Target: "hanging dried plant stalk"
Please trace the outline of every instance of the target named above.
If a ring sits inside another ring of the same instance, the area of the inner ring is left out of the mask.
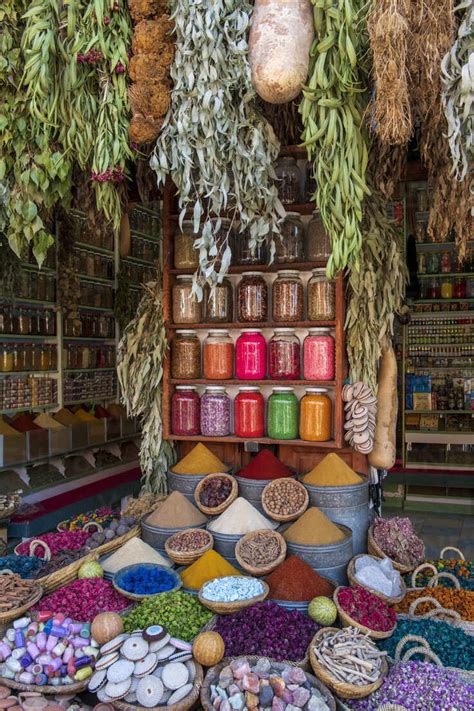
[[[439,171],[434,183],[433,200],[429,214],[428,233],[437,241],[442,241],[453,234],[456,245],[457,256],[460,262],[464,261],[466,254],[467,242],[472,240],[474,232],[474,195],[473,191],[474,187],[471,177],[467,176],[464,180],[459,181],[453,176],[451,163],[448,158]]]
[[[301,135],[303,129],[298,108],[301,97],[297,97],[294,101],[289,102],[285,104],[272,104],[262,101],[260,103],[262,107],[263,114],[272,126],[275,133],[278,139],[283,146],[290,146],[299,144]]]
[[[410,0],[373,0],[367,22],[373,59],[373,77],[375,84],[375,108],[370,120],[374,131],[382,144],[392,145],[407,144],[412,132],[412,117],[410,103],[407,57],[410,40],[409,24],[411,5]]]
[[[143,474],[143,490],[161,494],[166,493],[166,471],[175,461],[175,452],[171,442],[163,440],[162,405],[162,390],[163,362],[167,348],[166,332],[164,327],[162,306],[163,300],[161,273],[159,273],[155,282],[148,283],[145,287],[145,293],[139,305],[134,319],[128,324],[119,343],[117,372],[128,416],[141,418],[142,432],[140,452],[140,463]]]
[[[407,145],[390,145],[384,144],[376,137],[374,137],[369,155],[369,171],[375,186],[378,191],[386,200],[390,200],[393,196],[395,190],[401,179],[404,172],[407,160]]]

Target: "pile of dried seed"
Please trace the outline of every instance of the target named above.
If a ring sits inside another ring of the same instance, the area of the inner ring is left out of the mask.
[[[382,674],[382,661],[387,652],[381,652],[369,637],[353,627],[348,627],[341,630],[328,630],[321,635],[313,649],[317,660],[331,676],[340,682],[352,684],[356,686],[364,686],[376,682]]]
[[[262,495],[262,500],[269,515],[288,516],[300,512],[307,499],[307,494],[303,485],[299,482],[292,478],[283,478],[270,483],[266,486]]]
[[[207,531],[200,529],[190,529],[185,531],[177,533],[167,539],[167,544],[170,549],[177,552],[190,552],[197,551],[210,543],[210,535]]]
[[[240,558],[248,565],[254,568],[264,567],[274,562],[279,556],[282,549],[278,534],[271,531],[258,531],[241,542],[238,549]]]
[[[22,606],[28,602],[37,589],[37,584],[32,580],[27,580],[23,579],[17,574],[5,574],[0,576],[0,612],[6,612]]]

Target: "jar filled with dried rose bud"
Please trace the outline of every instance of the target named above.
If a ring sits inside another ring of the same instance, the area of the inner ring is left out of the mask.
[[[208,437],[227,436],[231,433],[231,403],[230,398],[224,387],[218,386],[208,386],[201,398],[201,409],[200,414],[201,434]]]
[[[295,380],[300,378],[300,342],[293,329],[287,328],[275,329],[274,334],[270,340],[268,348],[269,356],[269,365],[268,370],[270,379],[275,380]]]
[[[171,424],[173,434],[183,436],[190,436],[200,434],[200,398],[194,386],[177,386],[171,400]]]
[[[302,281],[297,271],[285,270],[278,272],[277,277],[273,284],[272,295],[272,313],[273,321],[280,322],[302,321],[304,316],[304,290]]]
[[[199,339],[195,331],[189,330],[177,330],[171,345],[171,373],[173,378],[178,379],[198,379],[201,375],[201,347]]]
[[[328,279],[324,268],[313,270],[313,275],[308,283],[307,290],[307,300],[308,320],[313,321],[327,321],[334,320],[335,316],[335,282]]]

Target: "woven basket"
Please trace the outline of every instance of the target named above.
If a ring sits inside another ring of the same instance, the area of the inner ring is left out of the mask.
[[[384,639],[390,637],[393,633],[396,626],[396,621],[391,630],[390,631],[380,631],[374,630],[358,622],[350,616],[347,612],[343,610],[338,601],[338,593],[341,588],[341,585],[333,592],[333,600],[336,606],[341,623],[343,627],[353,626],[357,628],[369,636],[373,639]]]
[[[153,706],[153,711],[186,711],[195,705],[199,697],[203,681],[204,674],[202,666],[196,662],[194,662],[196,669],[196,676],[194,682],[193,688],[189,695],[177,704],[161,706]],[[120,700],[113,700],[113,707],[122,711],[150,711],[149,706],[148,708],[134,704],[130,704]]]
[[[157,569],[165,571],[171,575],[174,579],[175,583],[174,587],[166,592],[170,593],[179,590],[182,586],[182,581],[179,574],[165,566],[152,563],[135,563],[137,564],[130,565],[123,568],[114,575],[112,579],[112,584],[115,590],[123,596],[133,601],[141,601],[148,597],[156,597],[162,593],[156,593],[138,594],[130,592],[124,589],[118,584],[116,579],[119,574],[123,575],[126,571],[139,566],[140,567],[151,569]]]
[[[379,546],[375,541],[373,535],[373,524],[369,527],[368,534],[368,553],[380,558],[384,558],[389,557]],[[394,560],[395,559],[390,558],[391,561],[394,568],[399,571],[402,575],[410,572],[414,569],[415,565],[409,566],[403,565]]]
[[[189,565],[193,563],[205,553],[213,548],[214,542],[212,534],[208,531],[204,529],[191,528],[186,530],[185,533],[198,532],[201,534],[204,532],[208,535],[208,543],[200,549],[193,551],[187,551],[179,552],[172,549],[169,544],[169,541],[180,536],[184,531],[171,535],[165,542],[165,550],[166,554],[172,561],[178,565]]]
[[[263,490],[261,498],[262,506],[267,516],[274,520],[281,522],[289,522],[298,519],[306,510],[309,504],[309,494],[307,489],[299,482],[293,478],[287,477],[274,480],[267,484]],[[289,480],[293,486],[300,489],[304,495],[304,501],[300,509],[291,514],[284,515],[273,512],[268,507],[265,501],[266,496],[270,493],[273,488],[277,488],[281,483]]]
[[[214,711],[210,698],[211,693],[210,687],[216,684],[221,670],[234,658],[227,658],[218,664],[208,669],[201,690],[200,700],[204,711]],[[336,711],[336,704],[334,698],[328,689],[315,677],[312,674],[306,673],[307,679],[313,687],[317,688],[325,700],[330,711]],[[269,659],[273,666],[276,670],[281,670],[286,666],[298,666],[291,662],[279,662]],[[261,659],[268,659],[264,657],[242,655],[240,658],[245,658],[251,665],[256,663]]]
[[[388,665],[385,659],[382,660],[382,664],[380,677],[373,683],[362,686],[341,682],[334,678],[319,662],[314,651],[314,647],[323,633],[330,631],[339,632],[338,628],[330,627],[324,627],[318,631],[310,644],[309,651],[310,663],[315,674],[321,682],[331,689],[338,696],[344,699],[361,699],[368,696],[381,686],[384,678],[388,671]]]
[[[89,528],[94,527],[97,531],[101,532],[104,530],[102,525],[99,522],[89,521],[82,526],[79,530],[83,531],[87,531]],[[56,527],[57,531],[60,532],[68,531],[67,525],[68,521],[66,520],[58,523]]]
[[[213,474],[209,474],[199,481],[194,491],[194,498],[197,506],[206,516],[215,516],[220,514],[229,507],[232,502],[238,497],[238,483],[234,477],[226,473],[215,473]],[[228,496],[219,506],[212,508],[203,505],[200,500],[200,493],[204,487],[205,483],[217,477],[220,478],[227,478],[231,483],[231,490]]]
[[[440,667],[448,669],[455,672],[467,681],[472,684],[474,680],[474,671],[453,667],[446,667],[432,649],[426,639],[417,635],[407,635],[400,639],[395,650],[395,655],[394,659],[389,658],[390,662],[396,664],[402,662],[407,662],[415,653],[423,654],[431,664],[433,663]],[[402,656],[401,651],[404,645],[410,641],[417,642],[418,646],[410,648]]]
[[[357,586],[361,587],[378,597],[382,600],[390,605],[393,605],[401,601],[405,597],[406,591],[406,586],[402,578],[400,579],[401,583],[401,593],[397,596],[389,597],[380,592],[361,583],[355,576],[355,563],[358,558],[366,554],[362,554],[353,558],[352,558],[347,567],[347,575],[350,585],[354,587]],[[379,560],[377,556],[371,555],[372,558]]]
[[[265,529],[255,531],[251,532],[242,537],[237,543],[235,547],[235,554],[237,561],[242,568],[244,570],[251,575],[257,577],[269,574],[279,566],[285,559],[287,551],[287,545],[283,536],[276,531]],[[276,538],[280,545],[281,551],[278,557],[272,562],[266,565],[257,568],[250,565],[243,560],[240,554],[240,549],[243,543],[251,540],[256,534],[263,535],[269,538]]]
[[[88,685],[89,679],[66,685],[57,686],[47,685],[40,686],[36,685],[24,684],[1,676],[1,684],[6,687],[20,691],[40,693],[46,695],[51,694],[55,695],[72,694],[76,694],[85,691]]]
[[[43,594],[43,588],[38,584],[33,587],[32,593],[28,601],[19,607],[4,612],[0,612],[0,625],[7,624],[12,621],[19,618],[37,602],[39,601]]]
[[[203,589],[215,580],[221,580],[222,578],[216,578],[206,582],[201,588],[198,595],[198,598],[202,605],[217,614],[224,615],[235,613],[264,600],[265,600],[269,592],[269,587],[265,581],[259,581],[263,587],[263,592],[259,595],[253,597],[249,599],[232,602],[216,602],[208,600],[203,596]]]

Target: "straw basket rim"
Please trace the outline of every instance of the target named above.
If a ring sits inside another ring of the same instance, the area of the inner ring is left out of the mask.
[[[88,685],[88,679],[70,684],[56,686],[46,685],[41,686],[33,684],[26,684],[18,682],[13,679],[9,679],[5,677],[1,677],[1,684],[7,687],[18,691],[42,693],[46,695],[50,694],[61,695],[73,693],[76,694],[85,691]]]
[[[277,531],[272,529],[260,529],[248,533],[238,540],[235,547],[235,557],[241,568],[251,575],[257,577],[267,575],[272,572],[285,560],[287,553],[287,546],[286,541],[282,535]],[[250,540],[257,534],[262,534],[269,537],[274,536],[276,537],[280,545],[280,555],[272,562],[259,568],[251,566],[243,560],[240,554],[240,548],[243,542]]]
[[[267,516],[276,521],[284,523],[293,521],[297,519],[305,512],[309,505],[309,492],[302,483],[293,477],[284,477],[273,480],[264,487],[261,496],[261,501],[262,507]],[[272,488],[277,486],[283,481],[292,481],[304,494],[304,501],[301,507],[294,513],[285,515],[272,512],[268,507],[265,501],[265,497]]]
[[[182,580],[178,573],[166,566],[154,563],[137,563],[126,566],[115,573],[112,579],[112,585],[116,591],[124,597],[133,601],[141,601],[147,597],[151,597],[155,598],[164,593],[161,592],[155,593],[139,594],[130,592],[120,587],[120,585],[116,582],[116,578],[119,574],[122,575],[129,569],[142,566],[146,566],[152,568],[157,568],[166,571],[175,579],[175,586],[166,592],[175,592],[182,587]]]
[[[173,534],[165,541],[165,551],[168,558],[178,565],[189,565],[193,563],[205,553],[213,548],[214,544],[214,539],[212,533],[205,528],[197,528],[193,527]],[[184,533],[195,532],[205,532],[208,537],[208,543],[199,549],[192,551],[174,551],[169,545],[169,541],[176,536],[182,535]]]
[[[43,595],[43,587],[39,584],[35,584],[32,589],[32,593],[29,599],[22,605],[16,608],[0,613],[0,624],[6,624],[17,619],[21,616],[40,600]]]
[[[388,671],[388,664],[386,658],[382,659],[381,673],[378,679],[373,683],[362,686],[358,686],[345,682],[341,682],[334,678],[320,663],[317,659],[314,650],[314,646],[317,641],[327,631],[340,632],[339,628],[331,627],[322,627],[316,634],[310,643],[309,650],[310,663],[315,675],[319,678],[321,682],[331,689],[336,694],[344,699],[361,699],[368,696],[380,687]]]
[[[369,554],[359,554],[351,559],[347,567],[347,576],[351,587],[359,586],[363,588],[390,605],[393,605],[403,600],[407,590],[406,585],[401,575],[400,576],[401,593],[397,596],[388,596],[360,582],[355,576],[355,561],[361,557]],[[370,557],[376,560],[381,560],[378,556],[371,554]]]
[[[336,606],[339,617],[344,627],[352,626],[357,628],[365,634],[367,634],[373,639],[385,639],[390,637],[393,633],[396,627],[396,620],[390,631],[380,631],[374,630],[358,622],[347,613],[341,606],[338,600],[338,594],[340,590],[347,586],[338,586],[333,593],[333,601]]]
[[[216,580],[222,580],[222,578],[215,578],[206,582],[199,591],[198,598],[202,605],[217,614],[224,615],[231,614],[242,610],[266,599],[269,593],[269,586],[265,581],[259,580],[264,590],[258,595],[248,599],[231,602],[217,602],[209,600],[203,596],[203,589],[208,585]]]
[[[238,496],[238,484],[235,478],[228,472],[221,473],[214,473],[206,475],[199,481],[194,490],[194,499],[197,506],[201,512],[208,516],[212,516],[219,515],[229,507]],[[227,498],[220,504],[216,507],[208,507],[202,504],[199,496],[206,482],[217,477],[223,477],[229,479],[231,482],[231,490]]]
[[[372,523],[368,530],[368,542],[367,544],[368,552],[373,555],[380,558],[389,558],[392,563],[393,567],[397,570],[403,575],[411,572],[416,566],[416,564],[409,566],[404,565],[399,563],[395,560],[386,554],[380,546],[376,542],[374,538],[373,533],[374,524]]]

